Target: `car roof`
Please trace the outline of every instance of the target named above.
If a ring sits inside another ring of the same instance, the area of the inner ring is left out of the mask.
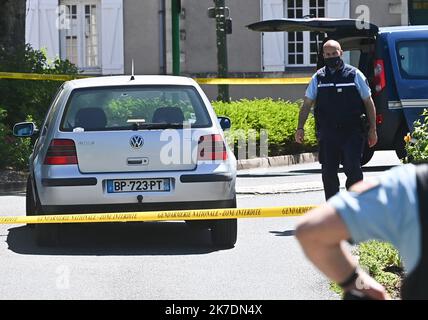
[[[93,77],[68,81],[67,84],[72,86],[74,88],[101,87],[106,86],[116,86],[139,85],[178,85],[195,86],[196,82],[191,78],[176,76],[154,75],[135,75],[132,81],[130,75],[128,76],[111,76]]]
[[[400,32],[407,32],[424,31],[428,32],[428,25],[420,25],[416,26],[401,26],[387,27],[383,27],[379,28],[379,33],[383,33]]]

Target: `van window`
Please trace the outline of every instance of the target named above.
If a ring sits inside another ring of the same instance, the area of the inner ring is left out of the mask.
[[[426,57],[428,56],[428,40],[414,40],[412,41],[402,41],[397,44],[397,59],[398,57],[400,71],[402,78],[409,79],[428,79],[428,61]]]
[[[211,121],[203,101],[194,87],[190,86],[128,86],[126,87],[104,87],[77,89],[73,91],[68,101],[61,124],[61,130],[70,132],[120,130],[151,129],[161,129],[182,127],[187,125],[198,128],[211,126]]]

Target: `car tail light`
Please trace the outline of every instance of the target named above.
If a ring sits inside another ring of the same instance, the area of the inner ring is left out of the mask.
[[[63,165],[78,164],[77,155],[75,144],[73,140],[67,139],[53,139],[50,144],[45,158],[44,165]]]
[[[227,160],[227,153],[225,144],[221,135],[217,134],[213,134],[211,135],[201,136],[198,143],[198,160]]]
[[[378,125],[382,124],[384,119],[383,120],[383,115],[381,114],[377,114],[376,117],[376,124]]]
[[[374,75],[375,93],[376,95],[380,93],[386,86],[386,78],[384,65],[384,61],[381,59],[376,59],[374,65]]]

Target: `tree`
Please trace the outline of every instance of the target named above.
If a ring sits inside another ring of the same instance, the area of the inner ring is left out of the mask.
[[[8,50],[14,51],[15,47],[22,47],[25,43],[25,30],[26,4],[26,0],[0,0],[0,46]]]

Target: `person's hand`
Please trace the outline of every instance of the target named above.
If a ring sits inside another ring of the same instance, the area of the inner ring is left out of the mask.
[[[370,148],[374,147],[377,143],[378,139],[377,135],[376,128],[370,128],[368,134],[368,144]]]
[[[360,292],[365,296],[371,299],[378,300],[390,300],[391,298],[384,287],[374,279],[365,272],[360,270],[359,275],[354,284],[347,288],[343,288],[347,291],[356,291]]]
[[[295,141],[300,144],[302,144],[304,141],[304,129],[301,128],[297,129],[297,130],[295,134]]]

